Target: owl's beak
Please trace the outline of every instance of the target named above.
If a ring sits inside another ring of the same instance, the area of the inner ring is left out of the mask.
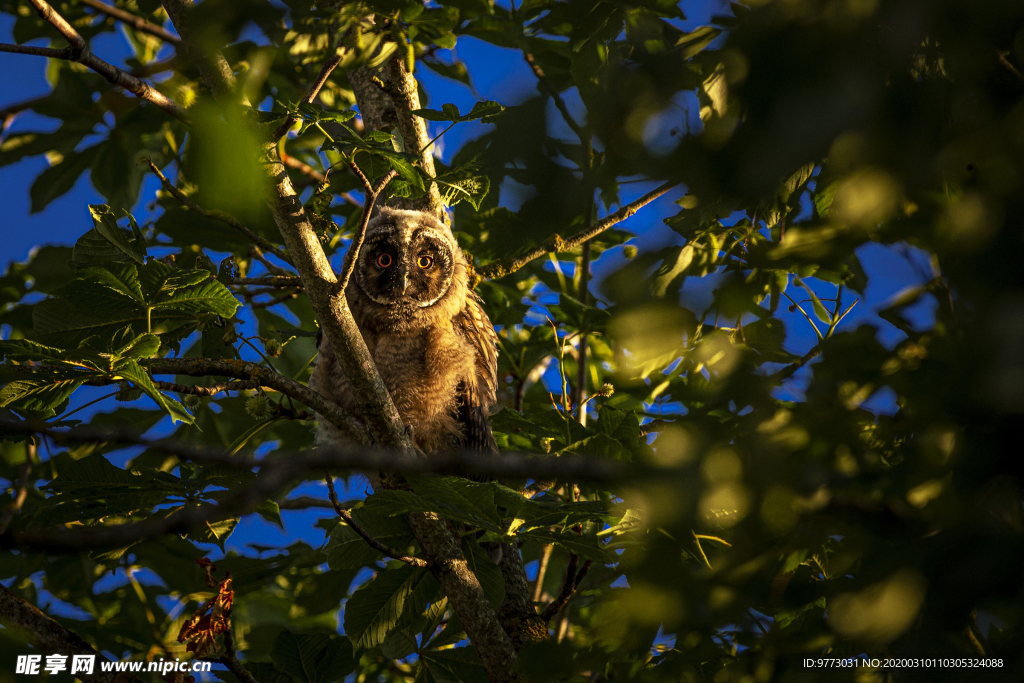
[[[406,292],[409,284],[409,277],[408,272],[402,272],[402,292],[403,296]]]

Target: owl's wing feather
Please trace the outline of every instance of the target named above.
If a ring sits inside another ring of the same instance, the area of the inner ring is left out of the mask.
[[[487,417],[490,409],[496,402],[497,380],[497,335],[477,295],[471,292],[467,297],[466,304],[453,321],[456,330],[466,338],[476,351],[476,375],[473,381],[464,381],[459,386],[458,419],[463,425],[465,437],[463,445],[467,448],[487,452],[498,452]]]

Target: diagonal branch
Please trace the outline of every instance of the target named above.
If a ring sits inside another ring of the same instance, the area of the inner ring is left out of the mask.
[[[29,0],[41,17],[56,28],[69,43],[69,48],[46,53],[25,51],[26,46],[5,46],[7,52],[20,52],[26,54],[35,54],[77,62],[99,73],[111,83],[127,90],[142,99],[148,101],[179,120],[188,123],[189,117],[186,111],[178,104],[155,89],[143,80],[124,71],[101,59],[90,51],[86,42],[70,24],[44,0]],[[31,48],[36,51],[44,48]],[[19,50],[9,48],[24,48]]]
[[[577,573],[576,569],[577,555],[571,554],[565,582],[559,594],[544,610],[540,616],[544,623],[548,622],[566,606],[572,596],[576,592],[592,565],[592,560],[586,560]]]
[[[152,35],[175,45],[179,44],[181,40],[178,36],[161,27],[131,13],[114,6],[105,3],[100,0],[78,0],[83,4],[94,9],[99,12],[131,26],[138,31]]]
[[[356,522],[350,512],[341,505],[336,492],[333,479],[329,473],[325,473],[325,480],[328,487],[330,500],[336,512],[355,533],[365,540],[368,544],[386,557],[401,561],[415,567],[424,568],[428,566],[426,561],[416,557],[405,555],[396,550],[385,545],[374,538]]]
[[[564,100],[556,88],[551,84],[543,70],[535,60],[533,55],[524,48],[523,54],[525,60],[533,72],[539,83],[547,92],[552,98],[563,119],[570,128],[582,142],[590,137],[584,129],[575,120],[570,113]]]
[[[680,183],[674,181],[669,181],[590,226],[566,239],[556,235],[518,257],[493,261],[475,271],[474,285],[484,280],[496,279],[515,272],[531,261],[549,253],[557,253],[571,250],[633,215],[641,208],[665,194]]]
[[[344,52],[340,48],[335,50],[331,58],[327,60],[321,69],[316,78],[303,98],[302,102],[308,104],[312,103],[333,71],[342,61]],[[286,135],[291,128],[298,120],[298,116],[289,116],[272,134],[273,140],[278,140]]]
[[[392,168],[381,180],[376,187],[372,186],[362,170],[353,162],[349,162],[350,167],[363,183],[365,195],[364,204],[359,227],[346,254],[341,278],[338,283],[339,291],[344,292],[354,271],[360,250],[364,240],[368,224],[374,207],[380,195],[391,181],[397,176],[397,172]]]
[[[247,237],[263,250],[276,256],[283,261],[291,265],[291,261],[287,254],[282,251],[277,247],[242,224],[231,215],[219,210],[208,210],[201,207],[176,187],[169,180],[150,159],[145,159],[153,173],[157,175],[165,189],[188,209],[200,215],[226,224]]]

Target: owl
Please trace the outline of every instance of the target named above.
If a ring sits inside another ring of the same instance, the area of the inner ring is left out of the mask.
[[[497,336],[478,298],[469,288],[468,264],[449,228],[429,213],[384,207],[369,223],[364,242],[346,292],[347,301],[373,359],[404,423],[410,426],[417,446],[426,453],[466,448],[476,450],[497,451],[486,417],[496,400]],[[358,403],[329,343],[322,343],[309,386],[358,415]],[[322,419],[318,425],[318,442],[322,444],[344,441],[343,433]]]

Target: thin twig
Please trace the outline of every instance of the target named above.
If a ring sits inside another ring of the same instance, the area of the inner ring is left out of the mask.
[[[630,203],[585,229],[565,239],[556,234],[540,245],[515,258],[495,260],[475,271],[474,284],[484,280],[496,279],[515,272],[531,261],[550,253],[569,251],[636,213],[639,209],[665,194],[680,183],[674,181],[670,181]]]
[[[298,298],[299,294],[298,292],[293,291],[279,294],[268,301],[252,302],[250,304],[253,308],[260,309],[269,308],[286,302]]]
[[[273,263],[268,260],[257,245],[253,244],[249,248],[248,254],[262,264],[271,274],[283,277],[295,277],[292,272]],[[296,277],[295,280],[301,280]]]
[[[539,66],[530,52],[523,50],[525,60],[540,83],[552,98],[563,119],[581,141],[590,137],[571,115],[565,102],[554,86],[550,83],[541,67]]]
[[[231,278],[228,284],[237,285],[264,286],[274,288],[289,288],[293,287],[302,288],[301,278],[294,276],[268,276],[266,277],[251,278],[247,277]]]
[[[332,502],[311,496],[300,496],[295,498],[282,499],[277,501],[280,510],[304,510],[318,508],[336,510]],[[347,509],[351,507],[356,501],[348,501],[339,503],[339,504]]]
[[[541,618],[547,623],[564,608],[578,588],[588,572],[592,564],[592,560],[586,560],[576,573],[574,560],[578,559],[574,554],[570,554],[570,564],[565,581],[558,597],[549,604],[541,614]]]
[[[379,196],[398,173],[392,168],[381,180],[376,187],[372,186],[364,174],[354,162],[349,162],[349,166],[361,180],[364,186],[365,196],[364,204],[359,227],[346,254],[341,277],[338,282],[337,291],[345,291],[355,268],[359,253],[364,240],[367,227],[375,204]]]
[[[176,45],[181,42],[180,37],[155,24],[151,23],[124,10],[105,3],[100,0],[80,0],[81,3],[117,20],[127,24],[139,31],[155,36],[165,41]]]
[[[150,159],[145,159],[153,173],[157,175],[165,189],[188,209],[204,217],[223,222],[236,230],[254,242],[263,250],[273,254],[290,265],[292,265],[290,257],[267,240],[243,225],[236,219],[225,212],[217,210],[207,210],[201,207],[193,201],[172,184],[169,180]]]
[[[329,472],[325,472],[325,479],[328,489],[330,500],[336,512],[355,533],[365,540],[368,544],[386,557],[401,561],[415,567],[424,568],[428,566],[427,562],[421,558],[405,555],[400,552],[381,543],[356,523],[348,509],[342,506],[338,499],[333,480]]]
[[[336,49],[331,57],[322,67],[317,77],[304,97],[302,101],[307,104],[312,103],[334,69],[341,63],[343,53],[341,49]],[[299,118],[295,116],[290,116],[273,132],[273,139],[277,140],[283,137]]]

